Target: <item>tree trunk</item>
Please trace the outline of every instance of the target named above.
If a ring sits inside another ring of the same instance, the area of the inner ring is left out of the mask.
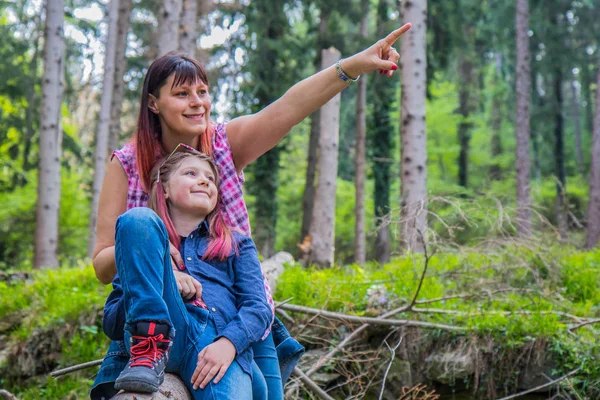
[[[490,167],[490,180],[502,180],[502,171],[499,158],[502,154],[503,150],[501,135],[501,127],[503,116],[503,110],[502,106],[503,100],[501,93],[501,91],[496,88],[493,94],[492,103],[491,128],[492,133],[491,142],[491,152],[492,164]],[[498,82],[502,82],[502,54],[496,54],[496,75]]]
[[[355,262],[360,265],[364,264],[366,260],[365,227],[364,193],[366,174],[366,107],[367,85],[367,76],[363,76],[358,82],[358,92],[356,104],[356,114],[357,122],[356,131],[355,176]],[[368,34],[368,26],[369,0],[362,0],[362,17],[360,29],[361,37],[366,39]]]
[[[529,9],[528,0],[517,0],[516,7],[516,57],[517,61],[516,70],[516,177],[517,189],[516,197],[517,219],[517,232],[520,237],[525,237],[531,234],[530,174],[529,142],[530,138],[530,94],[531,87],[529,41],[528,35],[529,25]]]
[[[401,185],[402,232],[405,249],[420,253],[423,249],[427,226],[426,215],[427,179],[426,126],[425,114],[426,82],[426,40],[427,6],[426,0],[416,0],[409,2],[405,1],[401,3],[400,10],[402,24],[412,21],[412,28],[401,37],[401,74],[402,79],[401,118]]]
[[[585,59],[583,63],[581,69],[582,89],[582,93],[583,99],[586,103],[585,112],[585,127],[587,132],[593,134],[595,119],[593,111],[594,109],[594,102],[593,104],[591,85],[593,78],[593,72],[590,71],[589,64],[589,60]]]
[[[580,112],[580,100],[577,89],[576,80],[571,81],[572,107],[572,116],[574,127],[575,144],[576,154],[576,161],[579,174],[583,177],[585,176],[584,168],[583,164],[584,162],[583,158],[582,143],[582,132]]]
[[[305,187],[303,198],[303,217],[301,231],[301,241],[304,242],[309,234],[313,215],[315,192],[315,179],[317,171],[317,155],[319,143],[320,110],[316,110],[311,117],[311,128],[309,142]],[[315,59],[315,68],[318,73],[321,63],[321,54],[324,47],[322,47],[327,35],[327,22],[328,18],[327,9],[321,9],[321,14],[319,24],[319,33],[317,53]]]
[[[117,149],[119,145],[119,140],[121,133],[121,129],[120,120],[124,95],[125,86],[123,78],[125,74],[127,63],[125,54],[127,47],[127,36],[130,25],[130,19],[132,7],[132,0],[119,0],[119,6],[117,30],[115,47],[114,76],[113,83],[114,81],[111,109],[111,116],[107,157],[113,151]]]
[[[159,14],[157,18],[158,22],[157,43],[157,57],[160,57],[169,52],[178,49],[179,43],[179,34],[180,20],[182,8],[182,0],[164,0],[161,4]]]
[[[460,149],[458,161],[458,184],[463,187],[468,187],[468,161],[469,147],[472,124],[469,120],[471,113],[474,112],[472,103],[471,94],[474,90],[473,79],[474,81],[473,63],[468,59],[471,55],[467,50],[468,45],[465,44],[462,51],[459,55],[458,69],[459,79],[459,109],[462,119],[457,130]],[[466,37],[472,37],[473,34],[471,30],[465,28]]]
[[[96,235],[97,211],[100,192],[104,178],[106,165],[111,116],[111,110],[115,73],[116,42],[119,7],[119,0],[111,0],[109,8],[108,17],[107,41],[105,47],[105,57],[104,74],[103,91],[101,96],[100,105],[99,119],[96,138],[95,155],[95,171],[93,180],[89,227],[88,257],[92,257],[95,245]]]
[[[248,192],[255,196],[257,203],[254,208],[255,218],[252,232],[254,241],[259,252],[265,259],[274,255],[276,236],[277,212],[278,206],[277,202],[278,174],[281,148],[276,146],[260,157],[255,161],[251,167],[254,174],[254,181],[252,187]]]
[[[596,246],[600,238],[600,69],[599,67],[597,77],[596,99],[592,143],[592,156],[590,176],[589,180],[590,184],[590,192],[588,208],[586,248],[591,249]]]
[[[37,196],[34,268],[58,267],[57,249],[58,245],[58,224],[60,193],[61,126],[60,122],[63,85],[64,51],[65,51],[63,27],[64,23],[64,0],[45,0],[46,14],[44,56],[44,73],[42,83],[42,105],[40,125],[40,158]]]
[[[312,220],[310,229],[311,247],[310,261],[320,266],[329,267],[333,265],[334,259],[336,184],[337,175],[339,136],[340,94],[338,94],[321,108],[319,144],[317,167],[318,175]],[[340,53],[335,47],[322,51],[322,69],[329,67],[340,59]]]
[[[558,66],[554,76],[554,92],[556,101],[554,113],[555,117],[555,144],[554,153],[556,165],[556,173],[557,183],[556,187],[557,193],[556,207],[557,223],[561,240],[566,241],[568,233],[568,220],[566,206],[566,179],[564,157],[564,132],[563,130],[564,124],[562,112],[563,107],[562,84],[562,72]]]
[[[164,381],[157,392],[148,394],[149,393],[142,393],[122,392],[111,398],[111,400],[170,400],[174,399],[179,400],[193,400],[189,392],[180,378],[176,375],[167,373]]]
[[[196,47],[196,41],[198,37],[197,29],[198,15],[198,0],[183,0],[180,22],[179,50],[192,57],[195,57]]]

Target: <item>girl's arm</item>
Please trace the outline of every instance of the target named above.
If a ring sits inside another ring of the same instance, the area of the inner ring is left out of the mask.
[[[237,118],[227,124],[227,133],[236,167],[239,173],[247,165],[276,145],[293,127],[322,106],[349,85],[340,78],[334,65],[303,80],[292,87],[279,99],[258,113]],[[406,24],[365,50],[342,61],[342,69],[349,76],[353,78],[359,75],[372,72],[379,69],[388,71],[388,76],[397,68],[396,64],[399,59],[399,54],[392,46],[397,39],[410,28],[410,24]]]
[[[107,165],[106,172],[99,198],[96,232],[96,242],[93,254],[93,264],[98,280],[105,284],[110,283],[116,274],[115,255],[115,228],[117,217],[126,211],[128,184],[127,176],[121,164],[115,156]]]

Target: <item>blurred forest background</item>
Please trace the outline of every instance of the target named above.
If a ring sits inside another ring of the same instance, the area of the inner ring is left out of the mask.
[[[465,303],[444,302],[453,312],[432,312],[433,318],[484,334],[509,334],[513,348],[535,342],[535,350],[553,348],[568,364],[554,365],[553,373],[577,371],[578,378],[562,388],[564,398],[598,398],[600,368],[589,366],[598,350],[593,325],[598,317],[600,254],[595,248],[600,235],[600,6],[595,0],[411,0],[111,0],[13,0],[0,2],[0,271],[2,278],[0,316],[14,316],[27,309],[46,310],[45,322],[22,316],[0,328],[0,334],[14,345],[0,357],[0,367],[20,362],[33,334],[73,318],[70,347],[81,346],[78,356],[56,356],[42,366],[26,365],[1,383],[27,398],[42,385],[48,398],[77,397],[89,381],[80,376],[62,390],[45,381],[21,386],[23,377],[39,376],[53,368],[102,356],[98,316],[106,291],[95,283],[88,259],[94,240],[95,206],[109,152],[121,146],[134,135],[142,83],[149,62],[168,51],[181,50],[204,62],[211,82],[212,118],[218,122],[263,109],[299,80],[322,68],[322,51],[334,47],[345,57],[360,51],[407,21],[414,27],[396,46],[401,54],[400,68],[391,78],[376,74],[365,76],[342,92],[339,105],[339,130],[327,130],[326,136],[339,138],[336,153],[328,152],[319,136],[321,115],[317,112],[300,124],[276,147],[246,169],[245,191],[255,241],[264,259],[282,250],[324,266],[338,265],[329,271],[294,266],[285,270],[276,297],[307,306],[354,313],[369,311],[371,296],[383,290],[385,299],[411,305],[405,311],[414,312],[416,293],[433,299],[455,294],[514,289],[537,293],[506,298],[488,306],[502,313],[520,309],[543,311],[538,317],[464,322],[471,308],[459,310]],[[466,389],[480,398],[512,393],[521,387],[511,380],[489,386],[505,374],[471,377]],[[315,193],[325,190],[317,177],[334,172],[335,203],[315,205]],[[77,282],[86,281],[92,293],[54,314],[44,307],[77,297]],[[311,254],[311,241],[330,225],[332,241],[323,255]],[[335,381],[322,383],[347,396],[367,395],[370,385],[344,386]],[[330,364],[326,367],[352,382],[363,372]],[[423,275],[433,251],[438,251],[437,274],[429,280]],[[443,275],[454,268],[469,272],[477,271],[469,285],[457,282],[466,277]],[[327,206],[331,217],[315,224],[312,209]],[[338,165],[319,174],[319,154]],[[584,323],[587,336],[571,342],[575,325]],[[56,285],[58,297],[31,299],[32,293],[51,291]],[[349,275],[370,284],[345,287]],[[34,272],[40,268],[61,266],[66,272]],[[548,310],[576,315],[569,323]],[[423,382],[440,382],[424,374]],[[319,347],[294,330],[310,346]],[[395,276],[403,271],[411,280]],[[475,301],[466,307],[484,307]]]

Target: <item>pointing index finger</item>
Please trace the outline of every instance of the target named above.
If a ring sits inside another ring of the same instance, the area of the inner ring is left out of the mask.
[[[403,25],[403,26],[392,32],[384,39],[386,43],[390,45],[391,46],[407,31],[411,28],[411,23],[407,23]]]

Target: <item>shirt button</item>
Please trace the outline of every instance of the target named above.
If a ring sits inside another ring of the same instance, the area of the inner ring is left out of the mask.
[[[212,310],[212,312],[216,312],[216,309],[214,307],[210,310]]]
[[[193,259],[190,257],[185,258],[189,261],[190,261]]]

